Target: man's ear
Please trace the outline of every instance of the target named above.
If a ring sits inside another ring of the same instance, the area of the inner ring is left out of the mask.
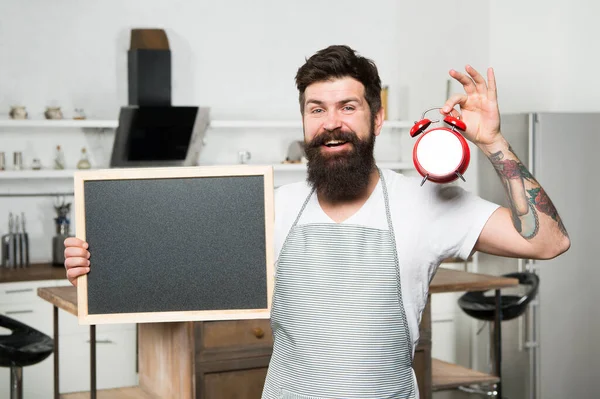
[[[381,107],[377,113],[375,115],[374,132],[375,136],[379,135],[381,131],[385,117],[385,111],[383,107]]]

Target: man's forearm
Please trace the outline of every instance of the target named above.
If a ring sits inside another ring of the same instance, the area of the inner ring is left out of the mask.
[[[547,194],[537,181],[518,158],[506,140],[502,139],[496,144],[481,148],[485,154],[490,160],[501,180],[508,196],[514,227],[525,238],[529,240],[537,236],[540,230],[545,231],[558,229],[561,234],[568,237],[567,232],[557,211]]]

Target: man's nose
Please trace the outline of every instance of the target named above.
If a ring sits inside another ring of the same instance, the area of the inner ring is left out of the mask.
[[[323,126],[325,130],[330,131],[341,128],[341,119],[337,113],[338,112],[329,112]]]

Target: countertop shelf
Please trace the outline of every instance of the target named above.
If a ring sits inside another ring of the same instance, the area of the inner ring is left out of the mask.
[[[439,267],[430,284],[429,294],[494,289],[509,287],[513,287],[518,285],[518,279],[498,276],[479,274],[457,270],[453,270],[445,267]],[[77,314],[77,288],[73,286],[64,286],[62,287],[46,287],[38,289],[38,295],[50,303],[72,314]],[[437,364],[443,366],[442,362]]]
[[[43,169],[39,170],[28,170],[14,171],[10,170],[0,171],[0,180],[33,179],[72,179],[74,175],[78,170],[68,169],[62,170]],[[280,164],[272,164],[274,172],[301,172],[306,171],[306,164],[300,163],[284,163]],[[410,170],[414,169],[413,163],[391,161],[379,162],[378,166],[385,169],[402,170]],[[213,165],[205,165],[208,166],[215,166]]]
[[[39,170],[28,170],[14,171],[10,170],[0,171],[0,179],[8,179],[6,180],[15,179],[38,179],[61,178],[73,178],[74,174],[76,170],[67,169],[63,170],[43,169]]]
[[[212,120],[208,123],[210,128],[229,129],[256,128],[269,128],[273,129],[278,128],[302,128],[302,120],[284,120],[280,121],[258,120]],[[386,128],[405,129],[413,126],[414,122],[399,120],[385,120],[383,127]]]
[[[110,129],[115,129],[118,125],[118,120],[85,119],[81,120],[69,119],[47,120],[48,119],[28,119],[22,120],[14,119],[0,118],[0,127],[29,128],[87,128]]]
[[[53,120],[41,119],[31,119],[17,120],[0,117],[0,127],[23,128],[86,128],[109,129],[114,129],[118,127],[118,120],[98,119],[86,119],[82,120],[68,119]],[[253,129],[298,129],[302,128],[302,122],[299,120],[283,120],[279,121],[261,120],[211,120],[209,123],[209,129],[242,129],[246,128]],[[412,127],[415,122],[399,120],[385,120],[383,127],[393,129],[406,129]]]
[[[377,164],[380,168],[396,170],[407,170],[414,169],[414,164],[406,162],[386,161],[377,162]],[[300,163],[287,163],[285,164],[272,164],[274,171],[284,171],[288,172],[295,171],[306,171],[306,164]]]

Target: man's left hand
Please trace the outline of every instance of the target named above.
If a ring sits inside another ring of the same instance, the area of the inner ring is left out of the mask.
[[[450,70],[450,76],[462,84],[466,94],[458,94],[454,95],[447,100],[441,111],[445,115],[458,116],[466,124],[467,129],[463,134],[468,140],[481,147],[492,145],[502,138],[500,131],[500,115],[497,100],[497,94],[496,83],[494,73],[492,68],[488,68],[487,73],[487,84],[483,77],[473,68],[468,64],[465,69],[468,75],[459,72],[455,70]],[[457,105],[460,107],[460,112],[453,108]]]

